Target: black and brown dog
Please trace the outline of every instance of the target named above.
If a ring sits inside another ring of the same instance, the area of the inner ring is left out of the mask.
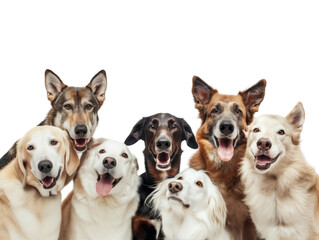
[[[67,131],[73,143],[74,149],[80,154],[86,150],[88,142],[90,141],[97,126],[98,122],[98,111],[102,105],[105,99],[105,93],[107,86],[107,80],[105,71],[103,69],[93,77],[89,84],[84,87],[70,87],[63,83],[61,79],[55,73],[50,70],[45,70],[45,85],[48,99],[51,103],[52,107],[44,120],[38,125],[48,125],[55,126]],[[0,160],[0,169],[6,166],[16,155],[16,142],[11,148]]]
[[[170,177],[174,177],[179,171],[182,151],[181,146],[182,141],[186,140],[188,146],[194,149],[198,147],[194,135],[190,126],[184,119],[176,117],[167,113],[159,113],[148,117],[145,117],[138,121],[125,141],[125,144],[131,145],[142,139],[145,143],[144,156],[146,173],[145,171],[141,176],[141,184],[138,191],[140,196],[139,206],[135,217],[133,220],[133,229],[134,239],[145,239],[150,240],[156,238],[156,232],[159,230],[155,228],[154,219],[158,218],[154,213],[151,206],[147,203],[145,201],[150,194],[151,194],[158,183]]]

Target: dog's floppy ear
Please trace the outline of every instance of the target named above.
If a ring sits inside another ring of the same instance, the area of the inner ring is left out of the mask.
[[[52,71],[48,69],[45,72],[45,85],[47,92],[47,97],[49,101],[53,102],[60,93],[65,87],[67,87],[56,74]]]
[[[246,108],[246,122],[248,126],[253,120],[254,113],[258,111],[260,105],[264,98],[266,85],[266,80],[263,79],[248,89],[244,91],[238,93],[242,98]]]
[[[18,177],[21,182],[23,186],[25,186],[27,177],[27,171],[26,173],[25,163],[24,148],[22,144],[21,140],[18,140],[15,144],[17,150],[16,159],[18,162],[18,168],[16,169],[18,174]]]
[[[79,158],[72,144],[66,131],[64,131],[64,136],[65,152],[66,150],[65,157],[65,170],[68,176],[72,176],[75,173],[79,166],[80,162]]]
[[[187,144],[190,148],[197,149],[198,147],[198,145],[195,138],[195,135],[194,135],[190,126],[183,118],[179,118],[180,124],[181,122],[182,130],[182,140],[186,140]]]
[[[146,123],[148,119],[147,117],[144,117],[136,123],[128,137],[126,139],[124,143],[127,145],[131,145],[136,143],[137,141],[141,139],[144,140],[144,128]]]
[[[292,139],[293,144],[298,145],[300,141],[300,136],[305,119],[305,112],[303,106],[301,102],[298,102],[291,112],[286,116],[286,118],[289,123],[292,127],[293,128]]]
[[[208,84],[198,77],[194,75],[193,80],[192,93],[194,98],[195,104],[195,108],[197,108],[198,109],[200,113],[200,117],[203,119],[205,114],[204,113],[206,109],[206,108],[210,101],[213,94],[217,93],[218,91],[209,86]]]
[[[207,184],[208,189],[208,199],[206,203],[206,207],[209,221],[210,221],[210,225],[214,225],[218,224],[220,227],[224,227],[226,223],[227,211],[226,205],[224,200],[219,190],[215,191],[212,187]],[[210,182],[208,182],[212,184],[214,183]]]
[[[107,78],[105,70],[101,70],[95,75],[87,86],[89,88],[90,88],[97,99],[99,101],[100,105],[102,105],[105,99],[105,94],[107,87]]]
[[[132,172],[135,173],[139,170],[139,167],[137,157],[133,154],[131,154],[132,158],[133,168],[132,167]]]

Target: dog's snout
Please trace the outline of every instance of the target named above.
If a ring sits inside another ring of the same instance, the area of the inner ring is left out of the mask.
[[[156,147],[162,150],[168,149],[171,145],[171,142],[169,140],[165,139],[159,139],[156,143]]]
[[[38,167],[39,171],[43,173],[48,173],[52,170],[53,166],[52,162],[48,160],[43,160],[39,162]]]
[[[234,129],[234,125],[229,121],[223,121],[220,125],[220,127],[219,128],[221,133],[227,136],[227,135],[231,135],[229,134],[233,133]]]
[[[270,140],[267,138],[260,138],[257,142],[257,146],[259,150],[266,151],[270,149],[272,145]]]
[[[173,182],[169,183],[168,187],[170,192],[172,193],[176,193],[181,191],[183,189],[183,185],[179,182]]]
[[[116,161],[117,160],[111,157],[106,157],[103,161],[103,166],[107,169],[111,169],[115,167],[117,163]]]
[[[87,133],[87,129],[86,125],[82,125],[84,124],[80,125],[77,125],[74,130],[76,135],[79,137],[84,137]]]

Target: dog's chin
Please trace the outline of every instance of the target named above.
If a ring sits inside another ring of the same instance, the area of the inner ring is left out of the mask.
[[[88,139],[82,138],[78,138],[80,139],[72,139],[74,144],[75,149],[78,151],[82,152],[86,150],[87,148]]]
[[[237,139],[238,137],[234,138],[236,139],[231,139],[226,137],[220,138],[216,138],[218,137],[214,136],[214,145],[216,146],[219,159],[225,162],[229,162],[233,157],[235,148],[236,148]]]
[[[263,153],[255,155],[254,154],[255,165],[256,163],[255,168],[261,172],[267,172],[274,163],[276,162],[280,155],[280,153],[278,153],[278,155],[276,157],[272,158],[268,155],[266,154],[261,154]]]
[[[160,152],[162,153],[155,154],[154,158],[156,163],[156,169],[160,171],[167,171],[171,169],[171,162],[172,154],[171,154],[164,152]]]
[[[186,203],[181,199],[176,196],[172,196],[172,195],[167,198],[170,202],[179,204],[183,207],[187,209],[190,208],[190,205]]]
[[[43,188],[47,190],[51,189],[56,186],[56,184],[59,179],[61,175],[61,172],[62,168],[60,168],[58,173],[56,177],[48,176],[45,177],[41,179],[38,179]]]

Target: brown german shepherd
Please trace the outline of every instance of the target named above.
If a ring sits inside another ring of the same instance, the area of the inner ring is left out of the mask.
[[[49,112],[44,120],[38,125],[50,125],[58,127],[67,131],[73,143],[75,149],[80,153],[86,150],[88,142],[89,142],[93,135],[98,123],[98,111],[102,105],[105,99],[105,93],[107,85],[106,71],[102,70],[95,75],[87,86],[83,87],[70,87],[64,84],[56,74],[50,70],[45,70],[45,84],[49,101],[51,102],[52,108]],[[11,148],[0,160],[0,169],[7,165],[10,161],[16,157],[16,142]]]
[[[202,121],[201,125],[197,132],[196,137],[199,148],[190,161],[190,167],[197,169],[203,169],[207,171],[209,176],[218,186],[225,200],[228,212],[226,226],[233,239],[250,240],[255,240],[257,236],[254,224],[253,224],[247,207],[243,201],[244,196],[242,182],[240,181],[239,170],[241,160],[244,155],[246,147],[246,138],[244,132],[252,121],[254,113],[258,111],[258,107],[263,100],[265,92],[266,81],[262,80],[250,88],[235,95],[229,95],[219,94],[217,90],[211,87],[198,77],[194,76],[192,91],[195,103],[195,107],[199,110],[199,115]]]

